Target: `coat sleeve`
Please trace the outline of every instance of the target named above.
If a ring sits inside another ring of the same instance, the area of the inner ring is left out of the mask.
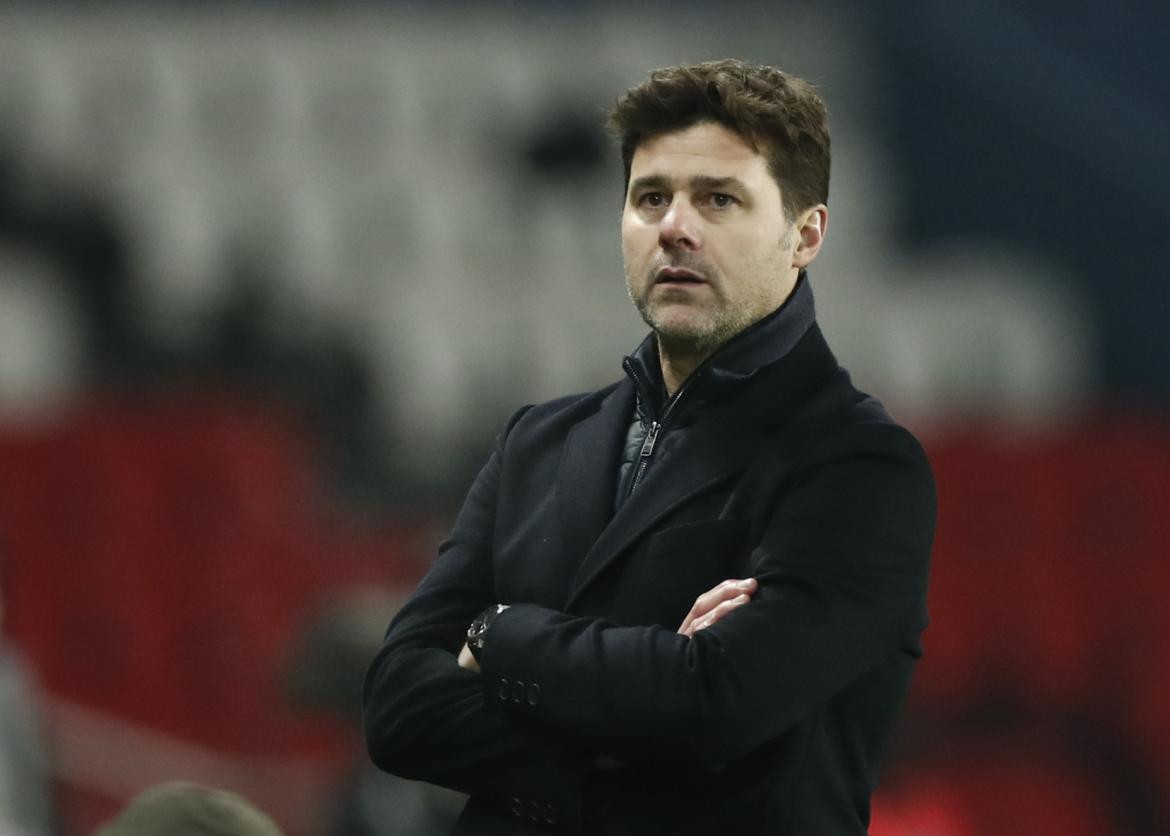
[[[750,563],[760,587],[751,601],[689,639],[660,626],[622,626],[603,620],[573,616],[532,605],[514,605],[494,621],[482,657],[484,702],[509,716],[523,716],[551,731],[636,760],[674,758],[716,766],[746,753],[783,733],[848,685],[904,648],[915,648],[924,625],[927,570],[935,519],[935,487],[925,455],[911,435],[894,424],[855,425],[848,440],[800,471],[779,495]],[[537,687],[538,703],[508,699],[504,684],[518,681]]]
[[[494,603],[491,547],[498,481],[506,429],[491,457],[477,477],[447,541],[440,548],[436,563],[388,628],[384,643],[367,672],[363,695],[364,730],[369,756],[378,767],[406,778],[422,780],[497,801],[524,817],[565,824],[579,819],[581,789],[591,756],[553,741],[525,721],[485,709],[480,675],[457,666],[457,654],[464,641],[467,626],[481,610]]]

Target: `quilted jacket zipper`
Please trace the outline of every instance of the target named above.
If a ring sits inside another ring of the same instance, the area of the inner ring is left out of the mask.
[[[651,462],[658,436],[666,429],[667,423],[693,381],[699,376],[697,368],[668,402],[660,421],[652,418],[640,450],[638,466],[630,490],[631,495],[636,490]],[[632,361],[625,359],[623,366],[643,395],[649,391],[635,370]],[[648,409],[650,409],[650,401],[646,399]]]

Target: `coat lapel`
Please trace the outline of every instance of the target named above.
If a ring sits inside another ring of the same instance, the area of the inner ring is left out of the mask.
[[[671,452],[669,461],[657,461],[650,467],[644,480],[594,541],[581,562],[571,585],[566,608],[571,608],[588,586],[641,535],[656,525],[661,518],[677,506],[746,468],[756,449],[756,444],[746,443],[742,434],[730,434],[715,421],[706,421],[687,430],[686,435]]]
[[[620,452],[634,411],[634,390],[630,381],[622,381],[602,403],[597,412],[575,425],[568,435],[557,474],[556,501],[568,569],[571,573],[582,561],[613,515]]]
[[[743,472],[763,451],[764,435],[786,424],[794,413],[807,405],[815,390],[825,385],[839,368],[815,323],[792,352],[747,383],[731,401],[714,407],[692,426],[680,431],[682,437],[669,455],[652,463],[643,482],[606,525],[614,499],[617,451],[613,421],[621,425],[616,434],[622,438],[633,411],[632,391],[622,403],[620,419],[601,417],[607,410],[580,425],[572,435],[558,482],[565,530],[574,532],[572,558],[583,555],[571,584],[565,609],[569,612],[586,588],[615,560],[671,510],[722,481]],[[574,482],[578,478],[594,479],[604,470],[604,484]],[[596,506],[598,494],[604,497],[606,512],[600,514]],[[597,456],[609,456],[610,466],[595,460]]]

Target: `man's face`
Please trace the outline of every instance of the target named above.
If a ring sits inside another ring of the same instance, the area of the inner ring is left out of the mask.
[[[767,160],[729,129],[717,123],[705,122],[643,141],[634,152],[622,224],[623,258],[630,297],[646,322],[669,346],[706,353],[779,307],[794,287],[799,270],[793,258],[800,237],[785,216],[779,186],[768,170]]]

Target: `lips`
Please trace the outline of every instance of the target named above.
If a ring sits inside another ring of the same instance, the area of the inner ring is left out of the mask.
[[[655,275],[655,284],[662,284],[666,283],[677,284],[701,284],[707,282],[702,276],[695,272],[685,268],[677,267],[666,267],[659,270]]]

